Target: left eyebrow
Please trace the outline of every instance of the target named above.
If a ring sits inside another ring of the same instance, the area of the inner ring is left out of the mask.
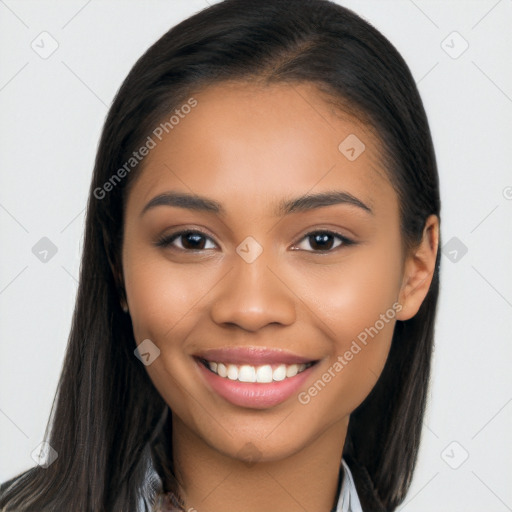
[[[315,194],[308,194],[289,200],[281,201],[278,206],[277,215],[282,216],[297,212],[302,212],[318,208],[339,204],[347,204],[355,206],[373,215],[372,209],[358,198],[347,192],[341,191],[331,191]]]

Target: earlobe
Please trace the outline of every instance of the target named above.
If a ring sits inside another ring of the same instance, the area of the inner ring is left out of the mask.
[[[426,220],[421,242],[418,246],[412,249],[405,262],[402,284],[400,291],[399,301],[402,306],[402,310],[397,315],[398,320],[408,320],[416,315],[427,294],[431,284],[435,269],[439,242],[439,218],[435,215],[430,215]]]

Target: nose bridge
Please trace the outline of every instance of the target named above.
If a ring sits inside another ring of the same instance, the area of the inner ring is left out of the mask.
[[[270,268],[272,268],[271,256],[269,252],[257,248],[251,240],[246,240],[239,245],[233,259],[233,267],[224,280],[221,289],[214,302],[211,309],[212,319],[218,324],[234,324],[246,330],[255,331],[268,324],[275,323],[286,325],[293,323],[295,319],[295,305],[292,294]]]

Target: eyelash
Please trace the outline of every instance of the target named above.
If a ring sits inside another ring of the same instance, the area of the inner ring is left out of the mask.
[[[328,230],[316,230],[307,233],[300,239],[299,243],[308,238],[314,235],[325,235],[332,236],[340,240],[342,242],[333,248],[325,250],[310,250],[298,249],[307,252],[322,254],[331,253],[343,247],[354,245],[356,242],[337,232]],[[212,241],[211,237],[202,231],[190,229],[173,233],[172,234],[163,236],[157,240],[155,244],[157,247],[170,248],[174,241],[180,238],[181,236],[189,234],[199,235]],[[204,251],[209,249],[187,249],[175,246],[171,248],[179,251],[190,252]]]

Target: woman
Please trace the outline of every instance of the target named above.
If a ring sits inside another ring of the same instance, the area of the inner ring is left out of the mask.
[[[417,457],[430,370],[439,268],[439,189],[435,157],[426,115],[411,73],[398,52],[381,34],[351,11],[325,0],[227,0],[202,11],[171,29],[139,59],[120,88],[104,125],[90,190],[79,289],[66,357],[47,439],[50,460],[2,484],[1,510],[228,510],[392,511],[405,499]]]

